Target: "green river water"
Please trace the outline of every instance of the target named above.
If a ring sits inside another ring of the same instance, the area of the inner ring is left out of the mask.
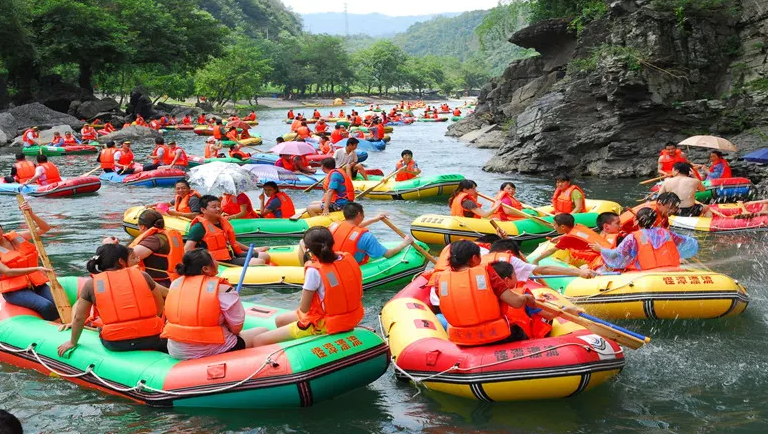
[[[747,286],[753,301],[741,317],[706,321],[625,321],[622,325],[652,337],[654,341],[637,351],[628,351],[626,368],[618,377],[597,388],[566,400],[514,403],[480,403],[416,388],[396,381],[391,370],[372,384],[307,409],[250,411],[202,410],[164,410],[142,407],[108,395],[8,365],[0,365],[0,406],[21,418],[26,432],[61,433],[375,433],[415,432],[432,433],[664,433],[755,433],[768,431],[766,398],[768,359],[768,309],[766,305],[766,238],[762,232],[712,236],[700,235],[700,259],[718,271],[734,276]],[[35,211],[54,227],[44,241],[58,275],[85,275],[85,265],[104,236],[111,235],[130,241],[121,226],[123,211],[131,206],[171,199],[172,189],[133,188],[104,184],[98,194],[68,199],[29,199]],[[426,174],[460,173],[476,181],[483,193],[494,194],[501,182],[509,179],[517,184],[517,197],[533,205],[547,204],[555,187],[550,178],[486,173],[480,169],[494,153],[468,147],[444,135],[447,123],[420,123],[395,128],[392,141],[384,152],[372,153],[366,164],[391,172],[403,149],[413,149],[417,163]],[[445,202],[394,202],[366,200],[366,213],[388,212],[394,222],[404,229],[420,214],[449,212]],[[635,180],[578,179],[589,197],[614,200],[629,206],[645,193]],[[276,137],[289,129],[282,121],[286,110],[260,111],[258,128],[268,148]],[[377,312],[400,288],[394,287],[365,293],[366,316],[363,324],[378,329]],[[95,167],[95,156],[52,157],[64,176],[77,176]],[[299,293],[269,292],[244,298],[266,304],[291,308],[297,306]],[[0,196],[0,220],[8,230],[17,226],[21,218],[13,196]],[[190,132],[169,132],[190,154],[202,155],[203,139]],[[309,194],[290,192],[298,208],[322,195],[317,190]],[[1,150],[0,171],[8,173],[13,160],[12,150]],[[396,235],[382,224],[371,229],[382,240],[394,240]],[[150,153],[151,141],[134,143],[136,157]],[[255,204],[258,192],[250,193]]]

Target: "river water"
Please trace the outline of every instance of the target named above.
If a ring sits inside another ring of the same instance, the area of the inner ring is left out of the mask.
[[[396,382],[391,370],[371,385],[307,409],[251,411],[200,410],[161,410],[137,406],[118,398],[81,388],[71,383],[7,365],[0,365],[0,407],[19,416],[27,432],[60,433],[279,433],[366,433],[371,432],[482,433],[592,433],[596,432],[637,433],[751,433],[768,431],[766,396],[768,361],[768,309],[766,305],[766,237],[761,233],[740,233],[731,235],[700,236],[701,245],[700,259],[716,270],[734,276],[747,286],[753,301],[741,317],[706,321],[625,321],[622,325],[653,337],[653,341],[638,351],[628,351],[626,368],[618,377],[595,389],[566,400],[516,403],[480,403],[429,391],[418,393],[414,386]],[[65,199],[31,199],[34,210],[54,227],[44,241],[58,275],[85,275],[85,262],[93,255],[103,236],[112,235],[129,242],[121,226],[123,211],[131,206],[171,199],[172,189],[130,188],[105,184],[96,195]],[[517,183],[517,197],[535,206],[549,202],[554,186],[551,178],[483,173],[481,167],[494,153],[469,147],[444,136],[447,123],[420,123],[395,128],[392,141],[384,152],[372,154],[366,164],[391,172],[403,149],[411,149],[424,174],[459,173],[478,182],[480,190],[492,195],[503,180]],[[367,213],[385,212],[403,229],[422,213],[449,213],[445,202],[391,202],[366,200]],[[630,206],[645,193],[635,180],[578,179],[589,197],[613,200]],[[260,125],[255,129],[262,134],[267,148],[289,127],[282,122],[286,110],[259,111]],[[364,325],[378,329],[377,315],[383,305],[401,288],[393,287],[365,293],[366,314]],[[63,176],[77,176],[95,167],[95,156],[53,157]],[[298,293],[268,292],[244,298],[291,309],[298,304]],[[0,220],[8,230],[16,227],[21,219],[14,197],[0,196]],[[202,155],[203,139],[190,132],[169,132],[190,154]],[[317,190],[309,194],[290,192],[298,208],[322,195]],[[13,161],[12,150],[1,150],[0,171],[6,175]],[[370,228],[381,240],[394,240],[396,236],[383,224]],[[153,145],[149,141],[133,144],[136,156],[148,154]],[[250,194],[255,203],[258,191]]]

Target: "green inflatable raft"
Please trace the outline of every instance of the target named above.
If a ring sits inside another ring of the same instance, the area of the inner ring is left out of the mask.
[[[22,153],[29,156],[35,156],[40,154],[48,156],[80,155],[94,154],[98,153],[101,145],[95,141],[88,144],[75,145],[63,147],[45,145],[41,146],[34,145],[25,147],[22,149]]]
[[[96,331],[85,329],[77,347],[62,358],[57,355],[57,347],[70,338],[70,332],[58,332],[59,325],[42,320],[32,311],[8,304],[0,298],[0,360],[22,368],[34,369],[50,377],[47,381],[60,381],[56,377],[127,399],[137,403],[156,407],[241,408],[247,409],[305,407],[330,399],[354,389],[368,385],[385,373],[389,363],[389,352],[386,343],[373,332],[363,328],[344,333],[316,336],[258,348],[252,348],[181,362],[164,353],[149,351],[110,352],[103,347]],[[274,328],[274,319],[285,310],[243,302],[246,312],[244,328],[265,327]],[[75,301],[78,289],[87,279],[63,276],[60,281],[71,303]]]

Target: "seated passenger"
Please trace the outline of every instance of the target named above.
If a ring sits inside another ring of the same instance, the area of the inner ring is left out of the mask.
[[[245,193],[241,193],[236,196],[231,194],[223,193],[221,200],[222,216],[228,220],[251,218],[257,218],[261,217],[254,211],[250,198]]]
[[[473,180],[465,179],[460,181],[458,188],[453,194],[449,200],[449,204],[452,216],[476,218],[487,218],[493,215],[498,210],[501,205],[498,201],[494,202],[493,206],[487,211],[481,209],[481,205],[477,200],[478,194],[477,189],[477,185]]]
[[[398,246],[388,249],[379,242],[376,238],[366,227],[385,218],[387,214],[381,214],[370,220],[364,221],[364,211],[361,204],[354,202],[350,202],[343,207],[344,221],[332,223],[329,227],[335,241],[334,250],[351,254],[359,264],[366,264],[371,257],[375,259],[381,257],[389,258],[397,254],[412,243],[412,238],[407,235]]]
[[[499,191],[496,196],[496,201],[518,210],[522,210],[523,208],[522,203],[515,199],[516,187],[511,181],[502,183]],[[502,221],[508,221],[520,219],[520,216],[502,205],[492,217],[497,218]]]
[[[142,271],[146,271],[158,284],[168,287],[177,276],[176,265],[180,263],[184,253],[182,236],[178,231],[171,229],[166,229],[162,215],[155,210],[147,209],[140,214],[137,222],[139,230],[139,234],[129,245],[134,251],[139,260],[139,267]]]
[[[263,218],[291,218],[295,213],[295,208],[291,198],[285,193],[280,191],[277,185],[274,181],[269,181],[264,183],[263,188],[263,192],[259,196],[261,203],[260,211]]]

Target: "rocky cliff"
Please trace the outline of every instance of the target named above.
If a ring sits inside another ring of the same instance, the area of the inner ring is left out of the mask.
[[[497,124],[503,132],[498,154],[486,164],[486,170],[504,172],[549,173],[559,171],[606,177],[646,176],[655,172],[657,155],[666,141],[679,141],[694,134],[715,134],[731,139],[739,148],[739,154],[768,145],[768,0],[615,0],[608,3],[607,14],[576,30],[569,19],[543,21],[523,29],[512,36],[509,42],[528,48],[535,48],[541,55],[511,63],[502,76],[493,79],[482,89],[475,114],[449,128],[449,135],[460,136],[488,124]],[[706,151],[691,151],[694,160],[705,163]],[[746,173],[746,166],[738,162],[736,172]]]

